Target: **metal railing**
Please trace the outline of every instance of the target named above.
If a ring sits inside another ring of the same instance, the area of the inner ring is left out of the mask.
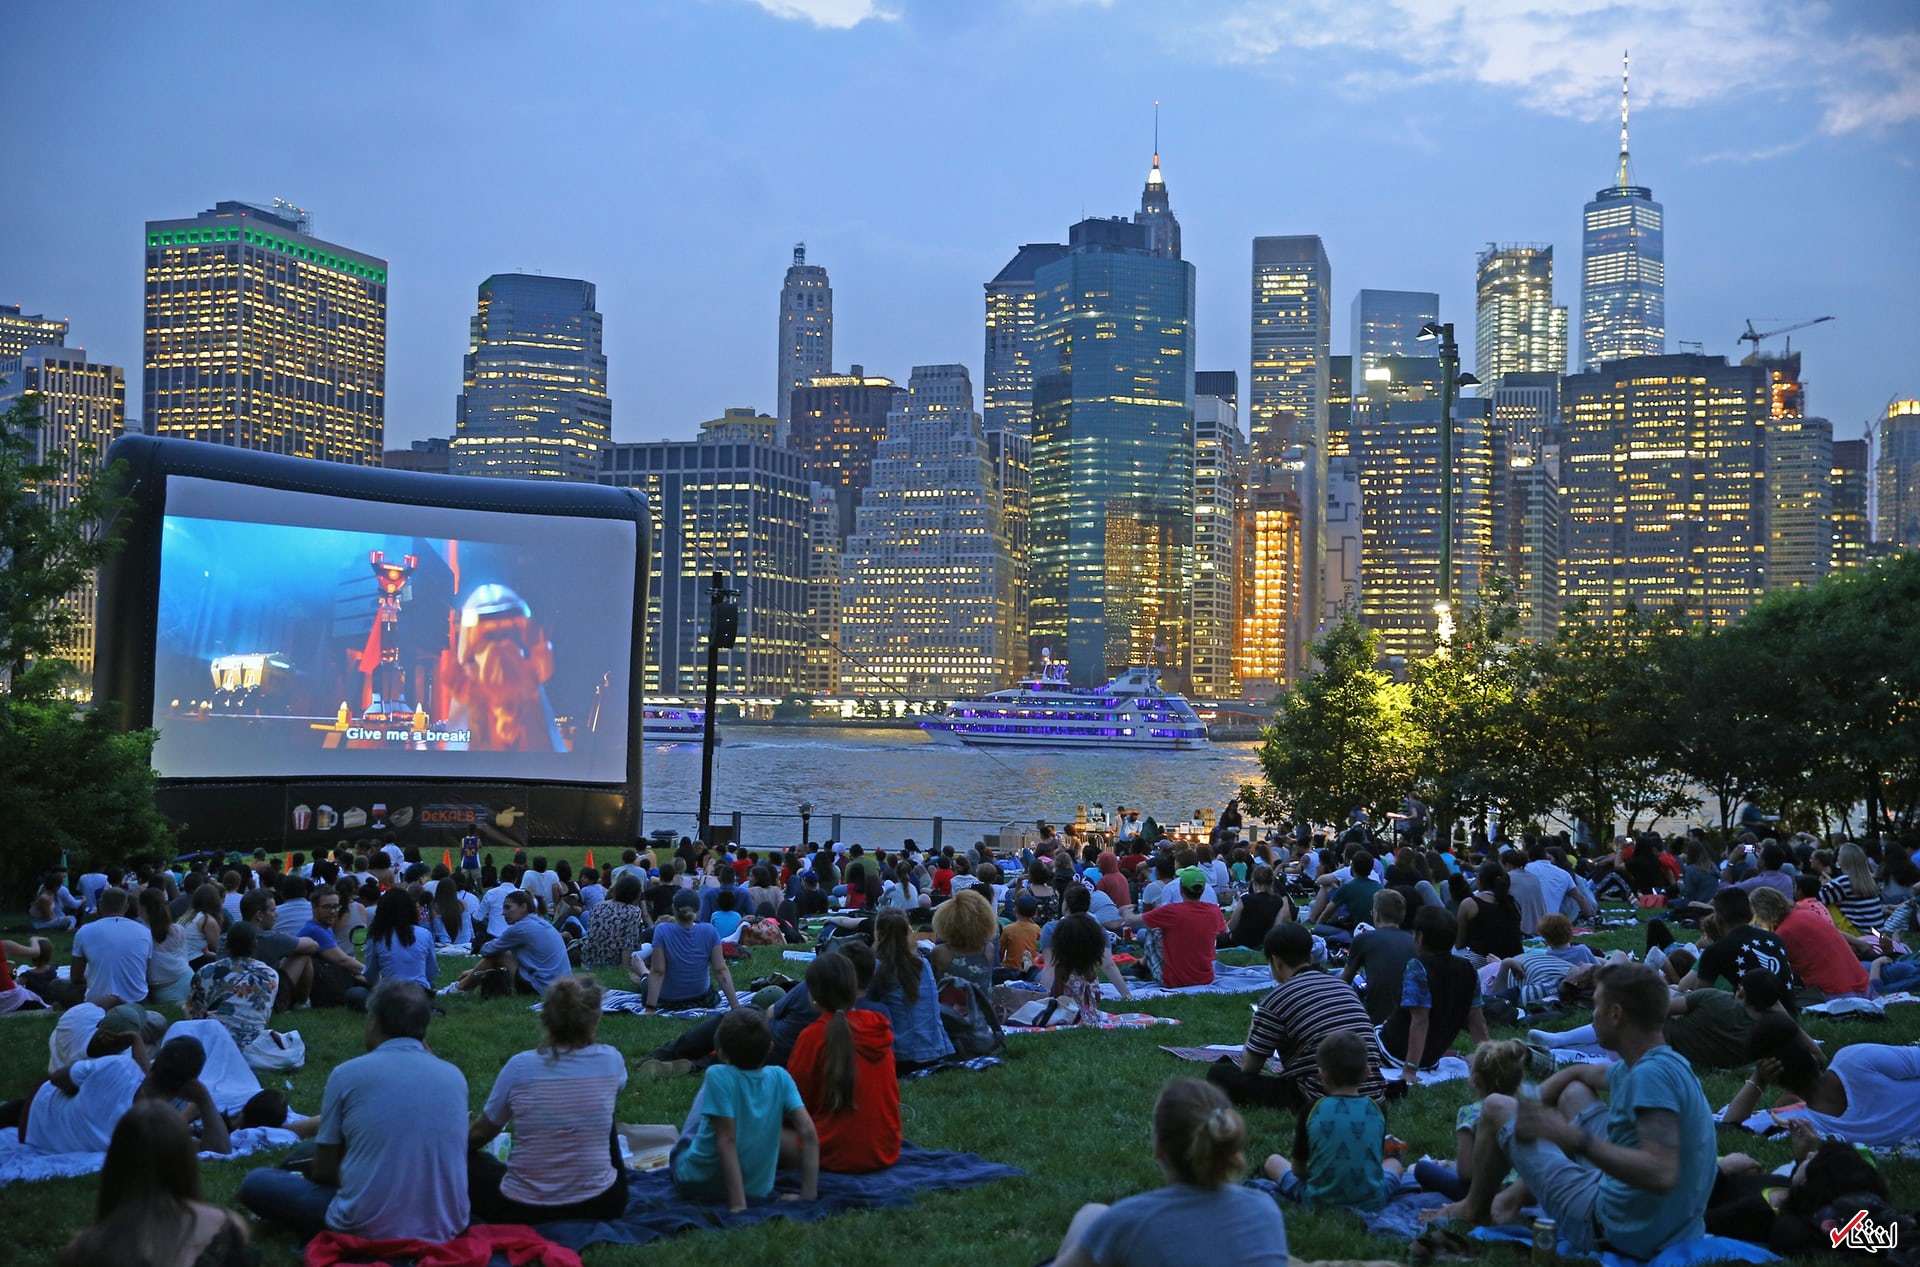
[[[820,842],[843,841],[873,848],[899,849],[909,838],[922,848],[938,848],[947,843],[961,848],[984,838],[1001,850],[1014,850],[1038,838],[1037,820],[1042,819],[1063,830],[1074,821],[1074,810],[1061,815],[1040,815],[1019,819],[986,819],[945,815],[887,816],[815,812],[805,816],[805,838]],[[749,849],[769,850],[796,847],[802,843],[803,816],[795,811],[714,811],[709,822],[714,834]],[[640,818],[640,837],[654,840],[694,838],[699,834],[697,810],[643,806]],[[1250,817],[1243,829],[1243,838],[1264,826]],[[1162,824],[1170,831],[1176,824]]]

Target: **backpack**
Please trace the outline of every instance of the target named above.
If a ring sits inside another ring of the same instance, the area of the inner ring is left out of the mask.
[[[958,1058],[965,1059],[1000,1053],[1004,1048],[1004,1031],[991,999],[978,983],[950,974],[939,981],[938,998],[942,1023]]]

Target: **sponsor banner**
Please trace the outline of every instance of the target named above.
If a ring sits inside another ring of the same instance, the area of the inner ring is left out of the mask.
[[[287,785],[284,793],[283,836],[286,848],[309,852],[333,848],[343,840],[355,846],[391,841],[436,849],[458,844],[466,835],[478,836],[483,848],[522,848],[528,843],[528,793],[525,788],[466,785],[457,786],[367,782],[347,784],[305,783]]]

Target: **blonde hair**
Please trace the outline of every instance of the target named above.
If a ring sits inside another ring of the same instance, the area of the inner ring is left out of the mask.
[[[542,1002],[541,1019],[548,1041],[542,1048],[550,1053],[560,1048],[578,1048],[593,1044],[601,1018],[602,988],[594,978],[586,975],[571,975],[558,978],[550,984]]]
[[[1495,1094],[1513,1095],[1517,1093],[1530,1063],[1531,1054],[1526,1044],[1516,1038],[1482,1043],[1476,1047],[1469,1060],[1470,1081],[1482,1095]]]
[[[1754,919],[1770,928],[1775,927],[1784,919],[1791,909],[1789,900],[1775,889],[1762,886],[1753,889],[1749,894],[1749,902]]]
[[[992,908],[985,897],[970,887],[962,890],[935,910],[932,925],[935,936],[957,954],[975,954],[985,949],[999,925]]]
[[[1860,898],[1878,896],[1879,890],[1864,850],[1858,844],[1850,842],[1841,846],[1837,854],[1837,866],[1847,878],[1851,897]]]
[[[1172,1178],[1197,1187],[1216,1188],[1227,1183],[1245,1168],[1246,1123],[1224,1094],[1208,1082],[1177,1076],[1166,1083],[1156,1103],[1153,1120],[1157,1154]]]

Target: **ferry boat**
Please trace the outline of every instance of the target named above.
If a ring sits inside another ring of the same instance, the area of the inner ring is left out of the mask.
[[[1134,666],[1102,687],[1074,687],[1067,682],[1067,664],[1043,661],[1040,675],[977,699],[954,702],[920,725],[936,740],[979,746],[1021,746],[1074,748],[1193,749],[1207,746],[1207,729],[1182,695],[1160,689],[1157,670]]]
[[[643,741],[658,743],[700,742],[703,736],[706,713],[703,708],[689,706],[645,704],[643,708]],[[716,730],[716,744],[720,741]]]

